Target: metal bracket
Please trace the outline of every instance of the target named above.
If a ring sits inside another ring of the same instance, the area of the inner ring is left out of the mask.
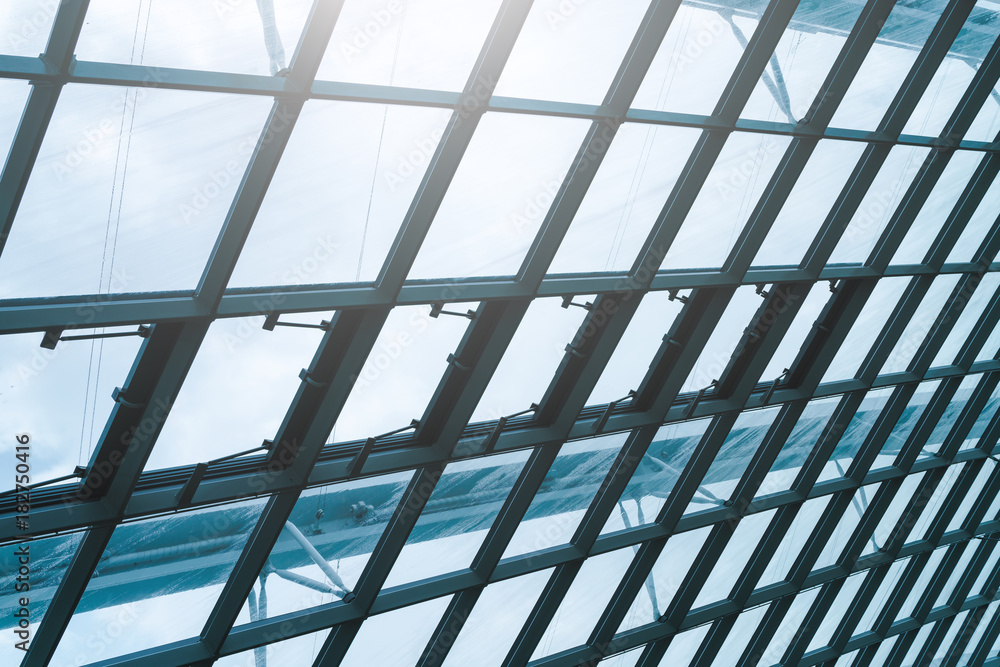
[[[311,386],[318,388],[326,387],[328,383],[324,382],[320,382],[314,379],[313,379],[311,375],[307,369],[302,369],[298,376],[301,380],[305,382]]]
[[[672,289],[668,291],[668,300],[672,301],[676,300],[683,304],[689,303],[689,297],[684,295],[678,295],[678,289]]]
[[[443,314],[448,315],[462,317],[472,320],[475,320],[476,312],[470,309],[466,313],[462,313],[454,311],[448,311],[444,310],[444,302],[436,302],[431,305],[430,317],[436,318]]]
[[[699,390],[694,398],[684,409],[682,413],[682,418],[686,418],[690,417],[708,390],[716,386],[719,380],[712,380],[709,386]]]
[[[316,329],[326,331],[330,328],[332,322],[322,319],[320,324],[314,324],[290,322],[280,322],[279,320],[281,313],[274,312],[267,315],[262,326],[263,330],[272,331],[278,326],[293,328],[301,328]]]
[[[472,368],[471,366],[467,366],[458,361],[457,357],[450,352],[447,358],[448,363],[455,367],[457,369],[464,372],[469,372]]]
[[[578,307],[588,311],[592,310],[593,306],[593,302],[586,302],[585,304],[581,304],[573,302],[574,295],[567,296],[563,296],[561,306],[562,308],[567,309],[571,306]]]
[[[147,403],[136,403],[126,400],[123,395],[123,389],[116,386],[112,392],[111,396],[114,401],[129,409],[142,409]]]

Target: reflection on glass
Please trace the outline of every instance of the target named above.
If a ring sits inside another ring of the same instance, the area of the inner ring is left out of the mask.
[[[663,337],[671,327],[682,307],[682,303],[665,291],[647,293],[642,300],[595,387],[587,401],[588,405],[607,403],[620,399],[639,387],[647,370],[661,346]]]
[[[729,499],[749,465],[772,423],[780,411],[780,406],[749,411],[741,413],[723,443],[685,512],[694,512],[720,506]]]
[[[347,0],[344,4],[317,74],[317,79],[455,91],[463,90],[501,4],[500,0],[482,0],[474,3],[461,0],[438,0],[429,3],[411,0],[388,2],[384,0]]]
[[[311,5],[310,0],[270,0],[266,2],[237,2],[207,3],[197,0],[173,0],[169,3],[156,2],[122,3],[115,0],[93,0],[90,4],[77,49],[80,60],[97,60],[121,63],[134,63],[138,54],[143,64],[159,67],[223,71],[250,74],[273,75],[286,68],[295,50]]]
[[[867,261],[879,238],[931,150],[919,147],[894,146],[867,191],[829,259],[829,263],[863,263]]]
[[[540,298],[531,303],[488,386],[473,413],[472,421],[490,420],[523,411],[541,400],[566,352],[564,348],[576,338],[586,313],[585,309],[572,307],[563,308],[560,298]],[[579,295],[573,298],[575,303],[593,302],[593,296]]]
[[[54,654],[53,664],[83,664],[111,658],[198,635],[214,606],[261,513],[264,503],[263,499],[163,516],[119,525],[115,530]]]
[[[822,517],[833,496],[821,496],[807,501],[800,507],[773,556],[769,560],[765,570],[756,584],[757,589],[785,580],[791,575],[791,569],[800,555],[809,537]]]
[[[5,545],[0,555],[0,569],[9,580],[9,594],[0,597],[0,629],[8,639],[0,644],[0,660],[7,665],[19,665],[25,653],[14,645],[24,640],[14,633],[20,619],[14,615],[21,607],[20,603],[21,593],[27,594],[29,604],[29,641],[35,637],[41,620],[49,607],[53,596],[75,554],[83,533],[71,533],[52,537]],[[26,591],[17,591],[15,586],[22,583],[17,581],[21,555],[25,549],[28,553],[30,570],[27,583],[31,587]]]
[[[361,439],[404,427],[414,419],[421,418],[447,367],[447,356],[455,351],[469,326],[469,320],[463,317],[447,316],[430,317],[428,306],[400,306],[391,311],[361,371],[341,412],[331,437],[334,442]],[[460,313],[476,310],[478,304],[449,304],[447,310]]]
[[[270,183],[229,283],[233,287],[374,281],[382,267],[450,117],[448,110],[319,100],[306,101]]]
[[[775,493],[789,489],[808,458],[817,442],[828,430],[828,425],[833,414],[842,399],[841,395],[810,401],[802,413],[756,493],[758,497]]]
[[[10,435],[4,446],[5,455],[0,461],[0,489],[14,489],[15,478],[14,434],[21,433],[30,425],[31,477],[32,482],[46,481],[71,473],[74,466],[87,464],[102,435],[102,430],[115,404],[112,398],[113,388],[123,386],[143,339],[137,336],[61,342],[54,350],[39,347],[43,333],[0,335],[0,428]],[[70,330],[65,335],[90,335],[98,333],[136,331],[136,326],[102,330]]]
[[[699,3],[687,2],[681,4],[633,102],[633,106],[637,108],[687,113],[708,114],[712,113],[741,57],[748,41],[755,31],[766,3],[758,0],[741,4],[739,13],[704,6]]]
[[[817,145],[809,160],[796,181],[787,199],[772,225],[752,264],[756,266],[799,265],[864,150],[864,145],[860,142],[821,140]]]
[[[976,503],[981,499],[981,495],[983,490],[996,469],[996,463],[987,458],[964,497],[961,504],[956,510],[945,530],[945,534],[961,529]],[[966,528],[971,532],[977,529],[979,525],[971,525]]]
[[[1000,274],[990,273],[982,277],[971,296],[964,293],[959,297],[967,300],[961,313],[932,362],[931,367],[950,365],[955,361],[961,349],[967,342],[977,322],[1000,285]],[[990,350],[990,356],[996,350]]]
[[[618,511],[611,514],[601,532],[605,533],[645,525],[655,521],[701,439],[712,420],[707,418],[688,422],[675,423],[662,426],[640,461],[618,503]]]
[[[413,528],[407,542],[386,579],[385,588],[435,576],[468,567],[514,484],[528,456],[529,449],[500,455],[455,462],[448,464]]]
[[[626,548],[588,558],[583,564],[532,655],[532,661],[585,643],[596,625],[633,559],[634,553],[633,548]]]
[[[505,559],[569,542],[584,515],[604,481],[611,466],[628,437],[626,432],[566,443],[561,449],[549,470],[503,555]]]
[[[827,538],[826,544],[813,566],[813,571],[837,564],[854,532],[868,508],[869,504],[881,486],[881,482],[860,487],[853,495],[851,503],[836,526]]]
[[[820,482],[844,476],[892,394],[894,390],[892,387],[868,392],[840,438],[829,460],[823,469],[817,481]]]
[[[620,0],[614,3],[590,3],[568,4],[563,0],[538,0],[533,2],[527,18],[501,75],[495,91],[495,95],[595,104],[600,104],[608,91],[648,6],[647,0]]]
[[[826,382],[854,377],[903,293],[909,282],[909,278],[900,277],[880,279],[824,375],[822,381]]]
[[[940,385],[941,380],[931,380],[920,383],[882,446],[871,467],[872,470],[894,465],[900,456],[907,441]]]
[[[854,3],[831,3],[805,2],[799,4],[780,40],[770,61],[741,115],[746,118],[795,123],[806,115],[821,85],[859,16],[862,6]],[[817,30],[815,26],[827,26],[826,30]]]
[[[552,573],[550,569],[491,584],[485,588],[450,649],[444,663],[444,667],[463,667],[467,665],[477,665],[483,667],[499,667],[517,636]]]
[[[745,330],[754,324],[753,319],[761,303],[761,297],[755,294],[755,286],[746,285],[737,289],[722,316],[719,320],[681,389],[682,392],[696,391],[708,387],[713,380],[719,379],[737,350]]]
[[[867,572],[859,572],[847,577],[829,609],[823,617],[807,647],[806,653],[827,645],[833,639],[833,634],[843,618],[851,607],[858,592],[865,579]]]
[[[741,575],[762,538],[777,510],[748,515],[741,520],[693,604],[693,609],[727,598]]]
[[[733,132],[729,137],[666,255],[663,264],[664,269],[711,268],[722,266],[788,146],[789,138],[775,135]]]
[[[503,276],[515,274],[546,215],[583,140],[588,124],[585,120],[520,114],[487,112],[483,117],[427,233],[409,275],[409,279],[476,276]]]
[[[955,151],[940,177],[934,186],[892,258],[891,265],[921,263],[982,159],[978,153],[966,151]]]
[[[362,625],[341,663],[342,667],[368,667],[374,665],[411,665],[416,663],[451,600],[449,595],[369,617]]]
[[[631,268],[673,188],[700,134],[698,129],[625,123],[618,130],[549,268],[549,273],[566,273],[600,271],[624,271]]]
[[[946,406],[944,414],[940,417],[934,429],[923,446],[919,458],[932,456],[940,452],[945,442],[971,398],[974,391],[983,377],[981,374],[973,374],[963,378],[955,393]]]
[[[935,278],[903,331],[896,340],[894,346],[880,370],[880,374],[885,374],[905,371],[921,348],[928,333],[939,320],[943,307],[948,303],[960,276],[956,275],[944,275]]]
[[[402,472],[394,474],[309,489],[300,496],[236,622],[240,625],[344,599],[354,588],[399,501],[413,473]]]
[[[195,289],[208,261],[272,102],[264,97],[163,89],[67,84],[61,93],[0,260],[0,294],[23,297]]]
[[[870,555],[885,547],[893,531],[896,527],[908,503],[914,499],[918,486],[925,476],[920,474],[911,474],[905,478],[893,495],[890,503],[875,529],[871,537],[865,544],[861,556]],[[907,527],[904,523],[901,529],[905,531]]]
[[[711,530],[710,525],[696,530],[671,536],[661,552],[644,584],[642,591],[637,595],[618,630],[618,633],[655,622],[665,613],[692,566]]]
[[[274,437],[302,381],[298,377],[300,370],[308,367],[322,337],[320,330],[292,327],[277,327],[272,331],[262,330],[263,317],[218,319],[211,325],[167,419],[146,466],[148,470],[206,461],[259,447],[263,440]],[[318,323],[322,315],[299,316],[294,321]],[[220,404],[222,396],[228,397]]]
[[[879,33],[878,37],[861,66],[831,122],[831,126],[863,130],[874,130],[879,124],[936,23],[945,6],[943,1],[934,0],[917,5],[897,4],[888,16]]]

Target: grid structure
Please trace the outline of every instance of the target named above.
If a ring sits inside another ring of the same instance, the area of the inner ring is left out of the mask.
[[[274,99],[195,290],[8,299],[0,303],[0,332],[67,346],[73,330],[145,326],[139,351],[79,482],[34,489],[30,529],[15,527],[16,502],[4,498],[0,535],[11,551],[28,537],[45,564],[45,610],[21,665],[74,664],[73,624],[86,616],[138,606],[142,622],[179,627],[194,618],[196,631],[122,654],[121,620],[84,663],[102,665],[307,664],[365,664],[385,649],[381,664],[624,665],[993,665],[1000,631],[999,471],[992,453],[1000,435],[1000,342],[993,333],[1000,315],[1000,230],[988,197],[1000,164],[994,142],[963,138],[996,92],[1000,63],[993,2],[843,2],[850,24],[822,26],[819,4],[789,0],[735,7],[657,0],[651,1],[600,105],[496,96],[493,92],[534,8],[529,0],[503,0],[462,92],[316,80],[344,1],[316,0],[286,69],[271,49],[273,77],[76,60],[73,55],[89,11],[87,0],[61,0],[41,57],[0,55],[0,77],[32,83],[0,180],[5,244],[65,86],[96,85],[218,92]],[[439,108],[450,114],[376,279],[367,282],[236,288],[229,281],[299,118],[310,99]],[[584,137],[514,275],[414,280],[410,272],[483,119],[493,114],[570,118],[588,124]],[[166,470],[144,470],[213,321],[262,315],[271,329],[304,313],[334,312],[279,427],[258,451]],[[695,138],[630,269],[576,274],[549,271],[614,145],[633,128],[689,128]],[[394,310],[427,305],[438,318],[467,301],[477,303],[423,414],[387,435],[342,443],[331,436]],[[708,115],[633,108],[636,96],[676,18],[694,7],[727,16],[743,51]],[[741,135],[782,141],[719,267],[670,269],[670,249],[683,242],[686,224],[703,225],[698,205],[728,144]],[[549,296],[582,315],[542,396],[526,396],[521,411],[490,421],[471,421],[532,308]],[[787,204],[814,156],[831,140],[858,148],[801,254],[760,266],[757,259]],[[839,35],[840,47],[826,70],[811,72],[817,89],[803,117],[767,121],[741,117],[755,90],[763,84],[779,108],[791,109],[777,48],[794,27]],[[832,121],[878,45],[912,51],[887,107],[872,128],[844,129]],[[975,70],[935,136],[902,133],[940,71],[953,58]],[[636,333],[663,340],[627,397],[588,405],[607,368]],[[898,187],[882,225],[865,227],[869,191],[900,149],[923,149],[926,156]],[[858,261],[837,261],[841,242],[859,228],[873,241]],[[896,12],[927,27],[917,44],[886,32]],[[646,303],[677,315],[655,332],[639,325]],[[697,372],[717,335],[728,345],[716,372]],[[964,51],[962,37],[981,28],[993,36],[981,54]],[[912,230],[922,255],[912,261],[893,260]],[[169,595],[194,591],[205,608],[171,607]],[[957,187],[945,175],[960,159],[974,164]],[[952,252],[966,233],[976,234],[973,252],[957,259]],[[785,348],[791,361],[775,378],[764,374]],[[949,205],[931,221],[919,215],[942,197]]]

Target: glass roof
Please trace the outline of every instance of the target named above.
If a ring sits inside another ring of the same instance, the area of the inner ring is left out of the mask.
[[[13,0],[0,8],[0,424],[0,564],[14,592],[3,597],[3,665],[438,667],[999,665],[1000,622],[1000,178],[1000,2],[927,0],[588,0],[136,0]]]

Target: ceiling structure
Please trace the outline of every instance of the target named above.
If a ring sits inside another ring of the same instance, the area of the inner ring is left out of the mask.
[[[582,665],[1000,665],[1000,473],[993,451],[1000,436],[1000,183],[999,3],[984,1],[639,1],[222,0],[214,2],[39,0],[0,10],[3,168],[0,178],[0,346],[5,476],[15,480],[15,434],[30,433],[31,498],[0,495],[0,561],[8,579],[18,573],[18,546],[31,538],[31,649],[14,647],[14,595],[3,595],[4,664],[41,665]]]

